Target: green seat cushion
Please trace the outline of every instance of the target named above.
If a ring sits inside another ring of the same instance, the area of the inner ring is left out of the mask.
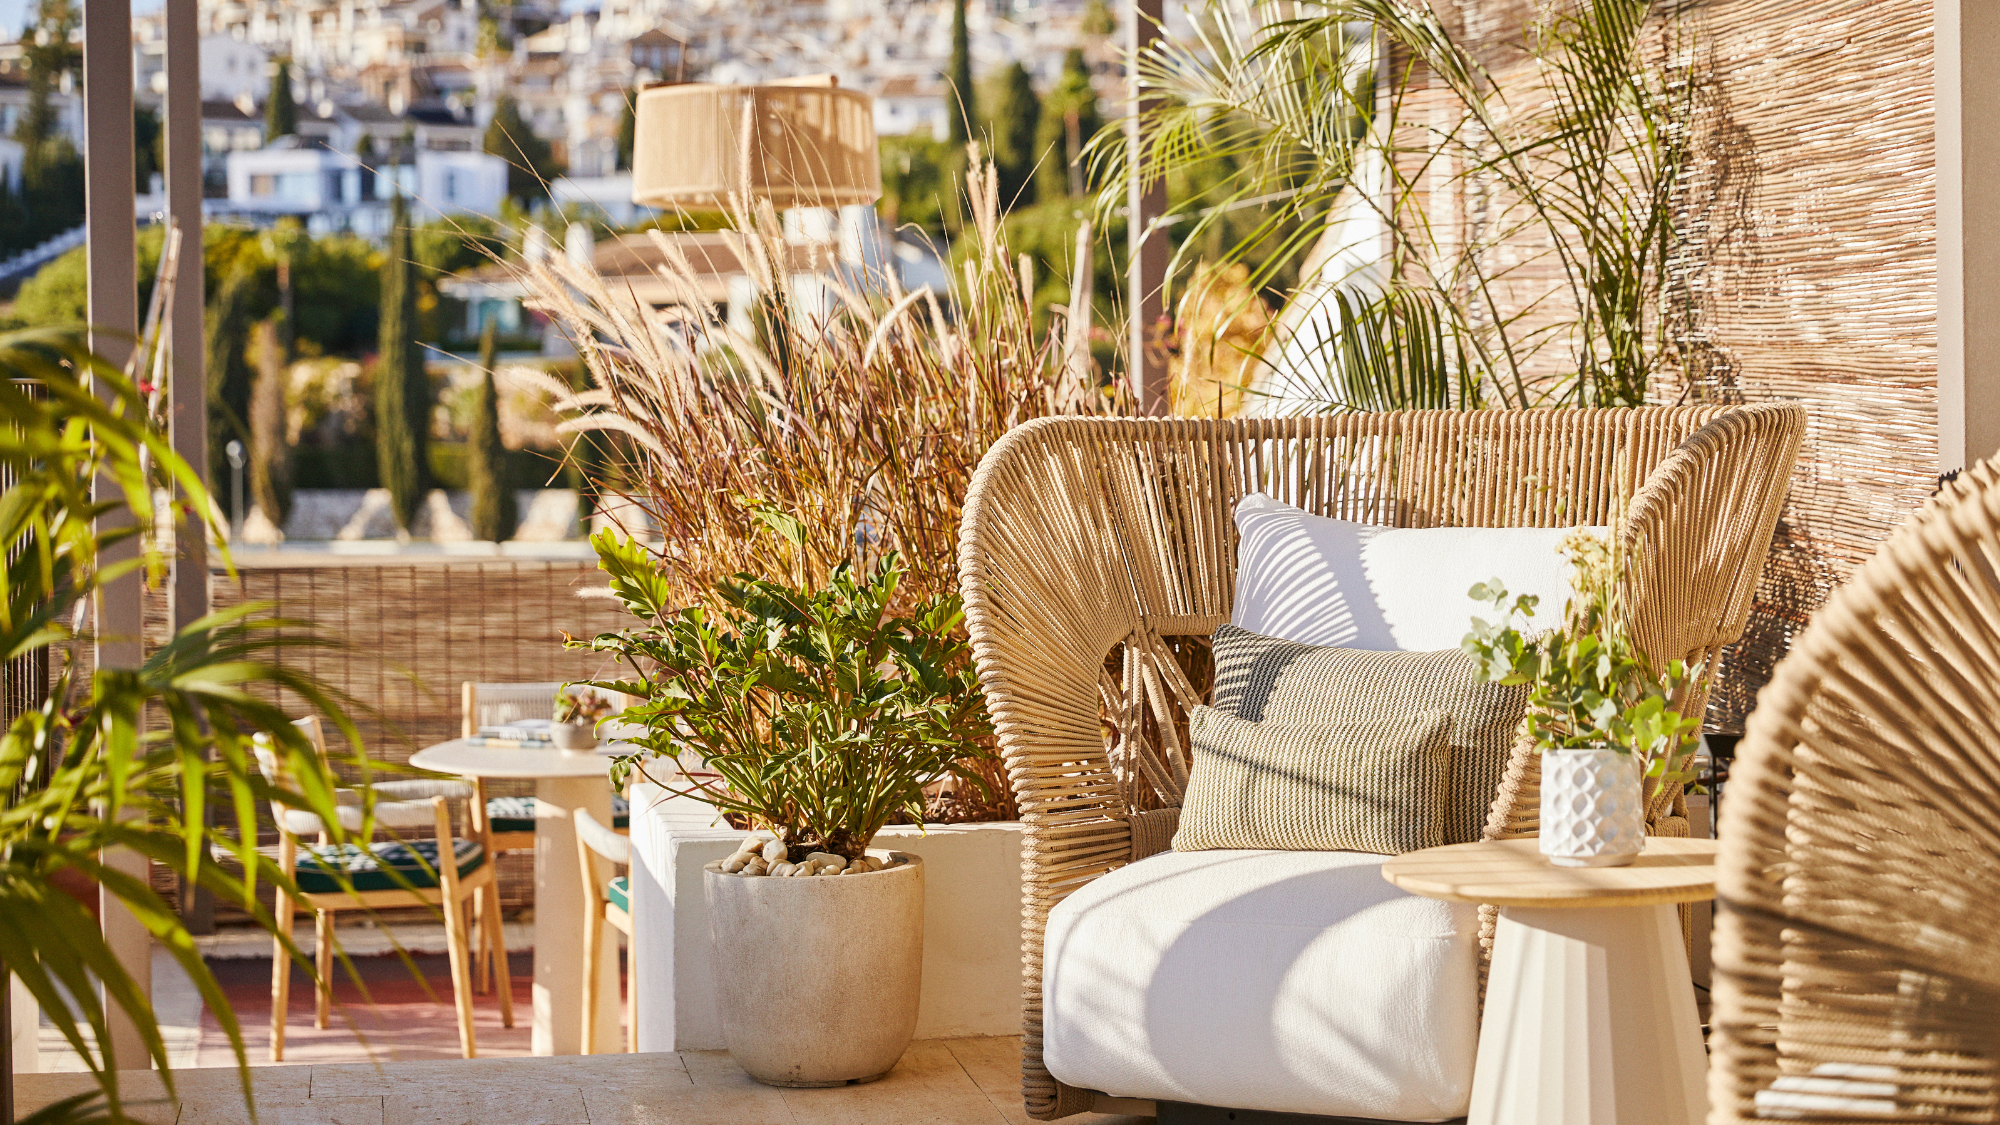
[[[491,831],[508,833],[521,832],[533,832],[535,828],[535,799],[531,797],[501,797],[489,799],[485,805]]]
[[[435,838],[409,841],[381,841],[364,847],[351,844],[301,849],[294,878],[304,893],[331,893],[343,890],[335,874],[344,871],[355,891],[400,890],[404,885],[421,888],[435,887],[439,884],[438,864],[439,848]],[[452,845],[460,878],[478,869],[486,859],[479,843],[468,839],[453,839]]]
[[[493,832],[531,832],[535,830],[535,797],[504,797],[490,799],[487,803],[487,815]],[[624,797],[613,795],[613,828],[625,828],[629,826],[629,803]]]
[[[606,897],[609,903],[629,913],[630,909],[629,876],[619,876],[608,883],[605,889]]]

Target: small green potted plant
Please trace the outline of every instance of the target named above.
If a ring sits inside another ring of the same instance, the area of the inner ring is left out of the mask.
[[[914,1032],[921,974],[924,867],[916,855],[870,848],[878,831],[895,820],[922,823],[927,788],[989,754],[990,728],[962,630],[957,596],[941,596],[896,613],[900,563],[893,553],[873,565],[842,564],[819,586],[743,575],[720,586],[714,609],[675,606],[652,555],[606,531],[593,541],[614,592],[642,624],[587,642],[627,664],[636,678],[594,684],[632,699],[620,718],[642,731],[628,738],[638,752],[617,759],[615,781],[637,772],[667,792],[704,800],[752,832],[735,855],[704,870],[720,1013],[730,1054],[754,1079],[779,1086],[823,1086],[878,1079],[896,1064]],[[796,522],[767,512],[764,519],[789,537],[802,534]]]
[[[614,708],[610,699],[587,685],[564,685],[558,693],[554,704],[552,738],[557,749],[568,751],[591,751],[598,746],[596,725],[613,714]]]
[[[1539,850],[1556,866],[1627,866],[1642,851],[1650,782],[1654,798],[1694,779],[1689,767],[1700,720],[1682,715],[1675,702],[1689,698],[1704,669],[1678,660],[1656,669],[1630,638],[1620,607],[1618,552],[1600,532],[1580,530],[1565,538],[1559,549],[1573,564],[1573,593],[1562,626],[1537,633],[1528,630],[1538,599],[1528,595],[1511,599],[1498,579],[1471,587],[1470,597],[1498,608],[1502,618],[1492,623],[1475,618],[1462,647],[1479,662],[1481,677],[1495,683],[1530,686],[1528,708],[1532,732],[1542,752]]]

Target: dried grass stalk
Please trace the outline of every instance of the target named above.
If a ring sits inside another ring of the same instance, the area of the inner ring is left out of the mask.
[[[673,298],[664,309],[653,309],[565,259],[522,264],[529,306],[550,316],[575,345],[591,385],[558,401],[565,431],[613,434],[620,492],[652,519],[662,569],[685,604],[710,604],[717,581],[741,572],[816,584],[844,560],[865,564],[894,548],[909,567],[900,594],[911,603],[957,590],[956,557],[961,505],[973,471],[992,442],[1021,422],[1052,414],[1112,414],[1124,400],[1086,364],[1069,363],[1062,320],[1036,332],[1031,277],[1012,260],[999,220],[997,179],[974,150],[968,184],[967,234],[977,245],[952,293],[903,292],[897,280],[835,263],[830,245],[801,251],[767,203],[735,208],[734,248],[756,288],[749,331],[718,316],[704,295],[695,269],[666,235],[654,234],[664,259],[657,271]],[[808,532],[799,548],[764,529],[759,510],[777,510],[803,521]],[[804,252],[814,268],[809,279],[791,269]]]

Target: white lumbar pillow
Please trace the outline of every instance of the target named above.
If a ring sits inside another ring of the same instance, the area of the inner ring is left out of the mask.
[[[1474,584],[1498,578],[1511,595],[1532,594],[1541,598],[1532,625],[1556,627],[1571,594],[1570,565],[1558,552],[1558,543],[1575,528],[1390,528],[1319,516],[1259,493],[1244,496],[1234,511],[1240,538],[1232,623],[1252,632],[1299,643],[1381,651],[1430,651],[1459,648],[1474,616],[1494,620],[1494,607],[1473,601],[1467,593]]]

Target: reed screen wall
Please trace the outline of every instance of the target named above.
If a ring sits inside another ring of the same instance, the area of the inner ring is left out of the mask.
[[[270,564],[245,556],[237,579],[217,572],[210,583],[216,609],[251,601],[271,603],[273,615],[310,624],[341,647],[291,649],[291,662],[351,696],[367,752],[378,761],[401,763],[421,748],[459,736],[461,682],[536,682],[576,680],[608,669],[599,655],[563,649],[563,634],[585,637],[621,627],[629,620],[614,600],[587,595],[606,586],[593,561],[542,560],[365,558]],[[509,854],[501,864],[503,902],[516,906],[531,900],[533,856]],[[532,782],[491,782],[493,796],[532,794]],[[303,714],[303,704],[291,699],[290,708]]]
[[[1674,275],[1666,281],[1677,369],[1650,389],[1656,403],[1798,401],[1808,409],[1809,431],[1747,635],[1729,653],[1709,721],[1716,729],[1737,730],[1775,662],[1819,605],[1933,490],[1938,472],[1935,195],[1932,4],[1920,0],[1662,0],[1653,6],[1651,50],[1673,80],[1693,83],[1693,108],[1678,126],[1690,131],[1694,165],[1681,190]],[[1534,20],[1559,0],[1435,0],[1435,8],[1495,74],[1501,90],[1533,88],[1524,41]],[[1464,223],[1478,211],[1476,199],[1435,198],[1429,208],[1433,221]]]

